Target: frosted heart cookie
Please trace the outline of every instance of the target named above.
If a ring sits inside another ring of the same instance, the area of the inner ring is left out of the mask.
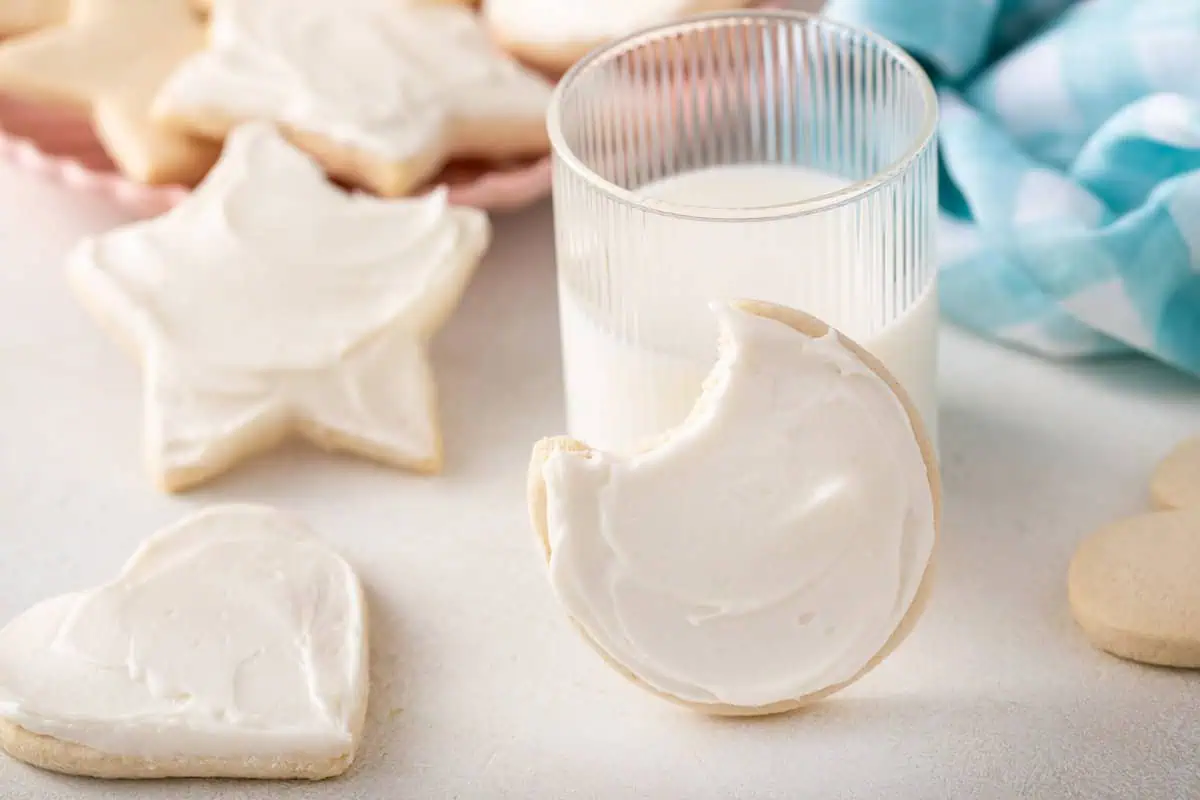
[[[1151,482],[1151,496],[1155,507],[1162,509],[1170,509],[1200,507],[1200,436],[1181,442],[1154,471]]]
[[[78,107],[92,115],[97,134],[115,163],[130,179],[151,184],[195,184],[215,161],[219,148],[214,144],[166,127],[150,119],[150,106],[163,81],[185,57],[202,47],[205,31],[186,0],[75,0],[68,23],[0,43],[0,91],[22,98]]]
[[[22,34],[61,23],[67,19],[69,0],[0,0],[0,37]]]
[[[302,525],[273,509],[257,506],[223,506],[200,511],[150,537],[132,556],[114,581],[94,589],[64,595],[35,605],[0,630],[0,746],[11,756],[51,771],[106,778],[229,777],[322,779],[343,773],[354,759],[364,721],[368,695],[366,611],[361,585],[350,567]]]
[[[418,199],[386,200],[346,193],[328,183],[318,165],[264,123],[246,125],[232,134],[219,163],[191,196],[166,215],[84,240],[70,256],[69,276],[83,303],[141,357],[145,380],[146,449],[152,475],[169,491],[199,483],[294,433],[328,449],[350,451],[393,465],[431,473],[440,467],[442,451],[426,342],[452,311],[489,242],[490,226],[483,212],[449,206],[442,191]]]
[[[1130,660],[1164,666],[1200,668],[1200,507],[1182,510],[1151,513],[1115,522],[1082,541],[1072,559],[1068,574],[1068,596],[1073,615],[1091,641],[1101,649]]]
[[[917,620],[928,592],[939,522],[940,486],[932,448],[909,399],[875,359],[819,321],[795,311],[758,302],[716,307],[722,331],[721,354],[690,417],[653,447],[629,458],[606,454],[569,439],[546,439],[535,447],[529,477],[531,516],[548,558],[550,584],[570,617],[612,666],[666,698],[711,714],[748,715],[787,711],[827,695],[860,678],[897,647]]]
[[[494,45],[472,11],[452,4],[407,4],[391,0],[216,0],[212,11],[210,40],[207,49],[185,62],[164,87],[155,104],[160,118],[199,134],[220,139],[238,121],[263,118],[278,123],[298,145],[315,156],[332,176],[387,196],[405,195],[432,178],[451,157],[506,158],[539,154],[549,148],[544,119],[553,87],[545,79],[523,68]]]
[[[751,0],[571,0],[484,0],[482,8],[484,18],[498,40],[523,60],[553,73],[561,74],[595,47],[647,27],[673,22],[695,14],[746,7]]]

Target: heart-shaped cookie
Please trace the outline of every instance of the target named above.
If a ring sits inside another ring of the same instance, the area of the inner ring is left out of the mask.
[[[133,555],[115,580],[92,590],[65,595],[37,604],[0,630],[0,744],[11,756],[52,771],[108,778],[221,777],[322,779],[342,773],[352,763],[363,725],[368,690],[365,603],[359,582],[349,565],[299,523],[268,507],[238,505],[207,508],[152,536]]]

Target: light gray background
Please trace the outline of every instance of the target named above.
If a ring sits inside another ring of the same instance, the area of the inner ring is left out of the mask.
[[[1181,798],[1200,795],[1200,677],[1136,666],[1093,652],[1069,618],[1065,599],[1064,572],[1075,541],[1100,524],[1145,507],[1148,472],[1175,441],[1200,429],[1200,385],[1144,360],[1065,367],[1012,353],[949,330],[944,335],[942,429],[947,505],[939,583],[927,615],[902,650],[860,684],[807,713],[760,721],[711,721],[682,712],[626,684],[575,637],[552,600],[524,513],[524,472],[531,442],[563,428],[549,207],[497,220],[496,243],[459,312],[435,344],[448,452],[445,476],[425,479],[296,447],[266,457],[193,494],[173,499],[154,492],[141,467],[139,370],[79,309],[64,285],[61,256],[77,237],[120,220],[111,210],[0,166],[0,619],[8,619],[39,599],[109,579],[144,536],[199,504],[250,499],[277,504],[304,516],[362,572],[372,603],[374,650],[370,723],[360,762],[345,779],[314,785],[183,782],[148,784],[94,782],[48,775],[0,757],[0,796],[9,800],[85,798],[469,798],[957,798]]]

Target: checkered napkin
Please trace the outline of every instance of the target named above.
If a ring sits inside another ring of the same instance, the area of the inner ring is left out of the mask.
[[[906,48],[927,66],[939,87],[941,165],[940,288],[943,313],[958,323],[1009,344],[1051,356],[1068,357],[1139,351],[1200,376],[1200,0],[829,0],[827,16],[876,31]]]

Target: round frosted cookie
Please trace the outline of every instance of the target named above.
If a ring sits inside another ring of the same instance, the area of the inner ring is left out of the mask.
[[[1200,507],[1200,435],[1181,443],[1162,461],[1153,474],[1151,482],[1151,495],[1154,506],[1160,509],[1172,509]]]
[[[570,0],[483,0],[482,12],[489,27],[506,48],[524,61],[552,73],[561,74],[594,48],[643,28],[675,21],[695,14],[749,6],[752,0]]]
[[[476,13],[458,4],[368,0],[214,0],[206,49],[185,61],[160,90],[155,102],[156,119],[203,138],[221,139],[238,123],[264,119],[276,123],[289,139],[318,160],[328,173],[347,183],[386,196],[408,195],[433,178],[450,159],[469,158],[496,160],[541,155],[549,149],[544,117],[554,88],[547,79],[523,67],[491,41]]]
[[[924,607],[931,580],[940,515],[940,484],[933,450],[910,400],[875,358],[819,321],[796,311],[759,302],[714,306],[722,330],[720,356],[690,417],[647,450],[627,458],[608,454],[567,438],[544,439],[534,449],[528,476],[531,518],[548,561],[551,588],[573,622],[614,668],[664,698],[713,715],[756,715],[788,711],[842,689],[875,667],[907,636]]]
[[[112,582],[38,603],[0,629],[0,748],[19,760],[56,772],[104,778],[233,777],[317,780],[342,774],[354,760],[365,718],[368,692],[366,606],[360,582],[349,565],[298,522],[266,506],[234,505],[201,510],[145,540]]]
[[[1068,596],[1074,617],[1095,646],[1123,658],[1155,665],[1200,668],[1200,509],[1151,513],[1114,522],[1082,541],[1072,559],[1068,575]]]

